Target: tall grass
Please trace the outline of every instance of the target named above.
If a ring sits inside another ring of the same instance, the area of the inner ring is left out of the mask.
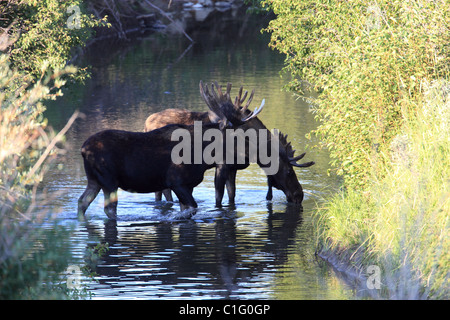
[[[377,265],[383,272],[381,296],[396,298],[448,298],[449,243],[448,235],[449,191],[449,83],[437,79],[449,79],[450,39],[449,11],[448,0],[431,1],[423,0],[412,1],[362,0],[348,1],[326,0],[262,0],[260,4],[271,9],[277,16],[266,29],[271,35],[270,46],[286,55],[285,70],[292,76],[287,88],[300,95],[304,94],[304,88],[312,87],[320,94],[313,102],[313,110],[318,121],[318,128],[311,132],[320,139],[319,147],[325,147],[330,153],[331,165],[339,175],[343,176],[343,190],[328,201],[315,217],[319,242],[323,252],[333,253],[355,269],[364,270],[371,265]]]
[[[358,254],[351,256],[350,264],[358,259],[358,267],[364,272],[364,266],[373,265],[379,266],[383,273],[381,280],[382,287],[380,291],[381,297],[390,298],[410,298],[449,299],[450,253],[449,224],[450,202],[450,82],[436,81],[432,83],[423,82],[423,99],[416,100],[417,107],[403,110],[406,121],[400,133],[392,141],[389,154],[385,154],[386,159],[382,174],[378,171],[380,166],[373,166],[371,187],[364,193],[349,189],[334,196],[316,215],[317,237],[324,251],[342,249],[352,252],[363,252],[362,257]],[[410,110],[419,110],[412,114]]]

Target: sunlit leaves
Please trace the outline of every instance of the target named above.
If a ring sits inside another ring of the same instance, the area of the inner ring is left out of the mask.
[[[445,0],[437,1],[360,1],[265,0],[264,4],[270,6],[277,16],[266,29],[271,33],[270,45],[286,55],[285,70],[294,76],[288,88],[302,95],[302,84],[306,81],[321,93],[315,104],[316,119],[321,123],[315,132],[330,151],[332,162],[338,173],[344,175],[348,184],[356,186],[366,186],[372,165],[384,160],[379,155],[386,152],[390,142],[397,133],[403,121],[403,110],[415,106],[408,101],[421,94],[421,83],[426,80],[437,79],[449,73],[449,7]]]
[[[105,21],[98,21],[91,15],[83,13],[83,3],[79,0],[58,1],[60,0],[37,1],[27,0],[23,1],[13,0],[1,5],[1,14],[0,27],[7,29],[10,37],[18,38],[8,50],[11,55],[10,59],[13,67],[30,74],[35,78],[42,78],[42,70],[52,71],[64,68],[73,53],[73,48],[84,46],[87,39],[91,36],[93,27],[102,25]],[[73,28],[67,27],[67,22],[71,17],[67,9],[74,6],[80,8],[79,19],[80,24]],[[77,74],[71,75],[78,79],[84,79],[88,74],[80,69]]]

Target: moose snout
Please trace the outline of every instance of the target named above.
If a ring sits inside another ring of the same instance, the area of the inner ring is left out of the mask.
[[[294,193],[286,195],[287,199],[288,202],[296,204],[301,204],[303,200],[303,196],[304,196],[302,191],[295,191]]]

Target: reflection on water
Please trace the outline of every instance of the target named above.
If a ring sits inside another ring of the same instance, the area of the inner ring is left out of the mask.
[[[266,178],[258,166],[252,165],[246,170],[238,172],[236,206],[220,209],[214,208],[213,170],[208,171],[203,182],[193,192],[199,206],[198,213],[190,220],[177,220],[178,203],[156,202],[152,194],[119,193],[118,223],[107,221],[103,209],[102,192],[87,210],[87,222],[78,222],[76,216],[77,200],[87,185],[79,149],[86,138],[103,129],[143,130],[145,120],[149,114],[168,108],[186,108],[198,111],[207,109],[198,92],[198,81],[233,82],[235,91],[241,85],[250,90],[255,88],[255,105],[265,97],[266,105],[260,117],[268,128],[277,128],[288,135],[294,148],[302,152],[306,144],[305,134],[316,126],[308,105],[281,90],[286,80],[279,77],[284,58],[267,48],[268,38],[259,31],[266,22],[260,17],[253,17],[242,14],[230,18],[225,27],[215,20],[210,21],[208,26],[188,31],[197,42],[193,45],[182,36],[166,36],[155,34],[125,45],[102,43],[87,52],[85,59],[92,67],[92,78],[83,86],[71,86],[62,98],[49,104],[46,114],[50,123],[57,128],[62,126],[76,108],[85,114],[85,118],[77,121],[67,135],[68,153],[63,161],[64,167],[48,173],[42,187],[49,193],[66,191],[52,203],[61,223],[74,223],[73,252],[82,266],[88,249],[100,242],[109,244],[110,249],[96,267],[98,282],[89,282],[89,290],[99,299],[164,298],[315,299],[352,298],[354,293],[337,280],[332,271],[315,257],[311,216],[318,196],[335,185],[335,178],[327,176],[328,155],[324,152],[307,149],[306,161],[314,160],[317,165],[306,169],[296,169],[298,177],[305,190],[303,208],[287,204],[283,193],[275,189],[273,201],[266,201]]]
[[[299,207],[288,207],[285,212],[273,212],[270,204],[266,214],[260,212],[261,227],[257,228],[250,222],[237,223],[235,210],[223,210],[213,221],[203,221],[193,220],[176,223],[120,223],[116,225],[113,221],[98,225],[87,222],[86,229],[90,238],[98,234],[102,239],[110,244],[110,250],[101,263],[96,267],[100,276],[94,290],[102,296],[120,296],[120,292],[141,297],[187,298],[269,298],[273,296],[274,290],[272,283],[277,269],[284,265],[288,258],[288,248],[295,240],[295,231],[301,222]]]
[[[244,209],[232,208],[217,209],[207,212],[214,202],[212,201],[200,209],[203,213],[191,220],[177,221],[144,219],[128,216],[129,221],[109,221],[93,217],[78,226],[73,241],[79,244],[80,260],[87,248],[95,246],[98,242],[109,244],[109,250],[96,266],[97,282],[91,282],[89,287],[95,295],[93,299],[154,299],[158,298],[171,299],[330,299],[348,298],[348,291],[339,284],[325,265],[316,259],[311,242],[312,235],[309,216],[305,217],[300,206],[269,202],[259,207],[253,204],[241,205]],[[136,206],[144,206],[148,204],[141,203]]]

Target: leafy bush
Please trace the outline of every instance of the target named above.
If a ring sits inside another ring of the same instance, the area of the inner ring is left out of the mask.
[[[71,57],[74,48],[82,47],[92,34],[92,28],[104,24],[107,19],[97,20],[93,16],[83,13],[84,6],[82,0],[69,0],[65,1],[55,0],[38,1],[34,0],[11,0],[0,3],[0,27],[7,31],[8,35],[15,40],[9,50],[12,66],[31,75],[35,78],[41,78],[44,64],[46,70],[56,71],[64,68]],[[87,75],[86,70],[80,69],[77,74],[71,74],[77,79],[84,79]]]
[[[389,1],[285,0],[263,0],[262,4],[272,9],[277,16],[265,31],[272,32],[270,45],[286,55],[285,70],[293,76],[287,88],[302,96],[308,88],[319,92],[318,98],[312,101],[319,125],[313,133],[320,137],[321,145],[329,149],[335,171],[344,176],[344,189],[327,201],[315,216],[317,238],[322,252],[343,258],[348,264],[360,267],[375,265],[382,269],[382,297],[399,298],[448,298],[449,242],[448,228],[450,159],[449,130],[449,92],[450,8],[446,0]]]
[[[61,95],[60,88],[66,83],[64,77],[68,75],[76,75],[77,79],[82,79],[87,73],[76,73],[77,69],[66,65],[73,47],[83,45],[90,32],[90,27],[100,24],[81,12],[81,2],[76,0],[58,1],[11,0],[0,4],[0,31],[0,50],[8,53],[0,55],[0,299],[71,298],[78,297],[78,292],[74,292],[61,284],[61,273],[67,268],[71,255],[66,244],[70,230],[61,227],[52,222],[50,214],[41,208],[52,199],[46,195],[37,195],[37,187],[52,160],[62,152],[56,145],[63,140],[63,135],[77,116],[76,112],[62,131],[57,134],[47,127],[47,121],[43,116],[44,107],[43,101]]]
[[[394,138],[390,146],[389,158],[385,162],[390,164],[385,169],[387,174],[381,179],[373,175],[374,182],[365,193],[349,189],[332,197],[315,216],[318,239],[326,251],[344,248],[350,252],[348,256],[355,257],[355,251],[364,251],[365,259],[362,264],[379,266],[382,271],[382,284],[386,297],[401,299],[409,298],[446,299],[450,298],[449,285],[450,238],[448,217],[450,210],[450,82],[442,81],[426,82],[421,83],[425,96],[417,101],[419,111],[409,115],[401,129],[401,133]]]
[[[52,199],[42,199],[36,195],[36,188],[51,160],[55,158],[59,152],[51,146],[61,140],[61,134],[56,135],[46,129],[46,121],[42,116],[43,106],[41,100],[57,94],[55,90],[64,83],[58,77],[69,72],[73,72],[74,68],[67,68],[55,75],[47,77],[32,84],[29,76],[10,69],[9,55],[0,55],[0,252],[0,299],[60,298],[67,297],[68,289],[57,285],[61,282],[58,275],[66,268],[70,257],[70,251],[63,245],[67,237],[67,230],[55,225],[50,228],[43,228],[43,224],[47,223],[48,213],[35,211],[37,205],[42,206]],[[47,87],[51,83],[54,89]]]
[[[287,88],[301,95],[304,91],[305,83],[321,93],[315,102],[316,119],[321,123],[313,132],[321,138],[322,146],[328,148],[337,173],[343,175],[347,186],[364,187],[368,185],[372,167],[378,168],[383,176],[383,163],[391,142],[398,132],[403,122],[406,109],[414,106],[408,100],[422,94],[423,89],[420,84],[426,80],[430,81],[447,75],[449,70],[449,6],[446,0],[428,1],[382,1],[294,0],[266,0],[261,3],[271,8],[277,16],[265,31],[272,32],[270,45],[286,55],[285,70],[293,76]]]
[[[59,79],[62,75],[76,71],[74,67],[68,67],[56,74],[50,75],[32,85],[30,78],[22,73],[10,69],[9,55],[0,55],[0,177],[0,213],[7,212],[23,213],[26,209],[27,205],[20,200],[31,193],[33,186],[40,182],[46,168],[44,161],[57,155],[56,150],[50,150],[49,145],[54,146],[49,142],[55,137],[55,133],[46,132],[46,121],[41,114],[45,109],[41,99],[49,99],[60,95],[59,89],[65,82]],[[52,88],[47,87],[51,82]]]

